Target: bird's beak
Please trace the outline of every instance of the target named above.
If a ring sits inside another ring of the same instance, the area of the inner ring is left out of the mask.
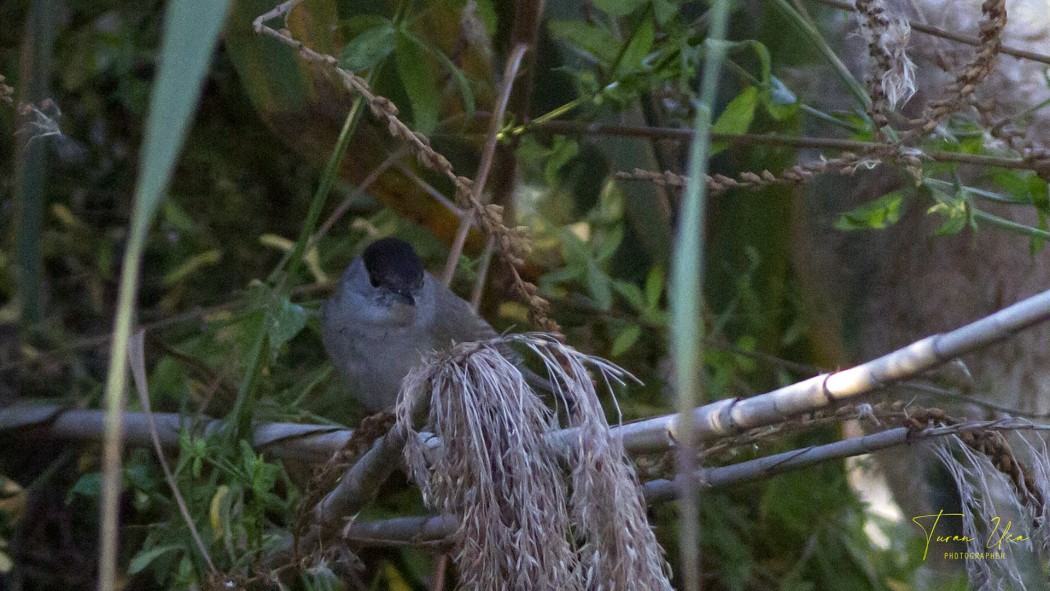
[[[395,290],[393,293],[396,295],[399,300],[406,304],[411,306],[415,306],[415,299],[410,291]]]

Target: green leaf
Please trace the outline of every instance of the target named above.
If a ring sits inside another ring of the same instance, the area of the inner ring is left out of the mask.
[[[397,32],[392,22],[384,18],[379,24],[360,33],[348,42],[340,54],[339,62],[342,67],[350,71],[370,70],[374,68],[390,55],[394,49]]]
[[[98,498],[100,494],[102,473],[94,472],[82,475],[70,489],[67,495],[66,502],[70,503],[75,496],[82,496],[90,498]]]
[[[569,47],[589,53],[599,60],[604,65],[609,65],[615,60],[619,52],[620,43],[612,33],[606,27],[596,24],[571,20],[550,21],[548,28],[553,38],[564,43]]]
[[[659,304],[660,298],[664,290],[664,286],[666,277],[666,272],[662,266],[655,266],[650,271],[646,279],[644,294],[648,309],[656,309]]]
[[[613,289],[618,293],[636,310],[641,311],[646,308],[646,302],[641,290],[637,285],[624,281],[614,280],[612,284]]]
[[[616,225],[609,233],[604,235],[599,243],[595,252],[595,260],[603,262],[608,261],[616,252],[622,242],[624,235],[624,229],[622,225]]]
[[[577,234],[568,228],[563,228],[559,233],[561,245],[563,245],[566,262],[571,265],[585,263],[590,260],[591,256],[586,244]]]
[[[410,36],[400,32],[397,36],[395,56],[400,79],[411,104],[415,130],[427,134],[433,130],[437,123],[440,107],[440,95],[437,82],[427,57]]]
[[[646,323],[657,326],[666,327],[670,316],[666,310],[658,309],[648,309],[641,315],[640,319]]]
[[[638,324],[632,326],[628,326],[625,330],[621,331],[614,341],[612,346],[611,355],[617,357],[630,349],[638,340],[642,333],[642,329]]]
[[[611,278],[593,262],[588,267],[586,280],[588,291],[600,309],[607,310],[611,308],[612,304]]]
[[[361,34],[370,29],[382,26],[385,23],[392,22],[387,17],[377,14],[358,14],[345,19],[341,24],[343,30],[346,38],[352,38]]]
[[[759,96],[758,88],[750,85],[728,103],[725,109],[719,116],[712,126],[712,133],[739,135],[747,132],[753,120]],[[711,147],[711,156],[728,148],[727,142],[712,142]]]
[[[227,13],[228,0],[173,0],[166,9],[158,72],[150,97],[149,113],[140,155],[135,190],[135,201],[121,275],[107,377],[105,391],[104,456],[117,458],[116,462],[105,462],[102,502],[102,515],[116,515],[121,476],[119,453],[110,453],[119,442],[120,416],[127,375],[127,348],[130,336],[142,262],[149,227],[161,202],[186,136],[212,54]],[[99,587],[108,588],[116,585],[115,574],[117,555],[116,522],[102,523]]]
[[[908,195],[902,190],[897,190],[886,194],[870,202],[865,203],[848,212],[842,214],[834,223],[835,228],[842,231],[879,229],[888,227],[899,221],[904,211],[904,205]]]
[[[292,339],[305,327],[310,314],[301,306],[286,299],[281,299],[274,307],[269,315],[267,328],[272,350],[276,352],[282,345]]]
[[[1042,214],[1050,214],[1050,191],[1048,191],[1048,182],[1036,174],[1031,174],[1028,179],[1028,185],[1032,201],[1037,210]]]
[[[158,558],[163,555],[173,551],[182,550],[183,546],[179,544],[169,544],[146,549],[140,551],[131,561],[128,568],[129,574],[135,574],[142,571]]]
[[[970,208],[967,202],[961,199],[945,199],[928,209],[928,213],[934,213],[939,214],[945,217],[945,221],[934,231],[934,236],[942,236],[958,234],[968,225],[972,225],[973,221],[970,212]]]
[[[655,26],[651,16],[646,16],[639,25],[623,49],[612,70],[613,79],[619,79],[641,67],[644,60],[649,54],[652,48],[655,37]]]
[[[160,57],[161,66],[151,94],[148,121],[139,160],[139,174],[136,187],[136,210],[133,217],[133,225],[148,224],[160,202],[188,130],[216,40],[225,19],[227,0],[184,0],[172,2],[168,9]]]
[[[452,76],[457,85],[465,111],[464,118],[467,122],[473,118],[476,110],[476,104],[473,91],[465,74],[441,49],[419,38],[406,29],[402,29],[401,33],[419,47],[437,59]]]
[[[222,257],[222,251],[218,249],[210,249],[189,258],[177,267],[164,275],[162,282],[164,286],[170,286],[188,277],[200,269],[208,266],[212,266],[218,263]]]
[[[164,202],[162,212],[164,221],[175,229],[185,233],[194,233],[198,232],[198,228],[196,224],[193,220],[177,202],[173,200],[168,200]]]
[[[485,27],[488,34],[493,35],[498,28],[498,13],[494,5],[493,0],[481,0],[476,2],[476,15]]]
[[[1028,201],[1031,197],[1030,185],[1028,181],[1019,171],[1009,170],[996,170],[992,172],[992,177],[996,183],[1004,190],[1017,198]]]
[[[681,9],[678,3],[670,0],[655,0],[652,2],[654,18],[657,24],[661,26],[666,25],[672,18],[680,13]]]
[[[550,285],[575,280],[582,280],[585,273],[585,269],[579,266],[571,265],[550,272],[542,276],[543,282]]]
[[[149,491],[155,489],[155,483],[152,473],[148,466],[140,462],[129,461],[125,469],[125,480],[133,487],[140,490]]]
[[[611,15],[619,17],[627,15],[648,4],[650,0],[594,0],[594,6],[603,11]]]
[[[567,163],[577,156],[579,152],[579,145],[577,141],[565,136],[557,135],[554,139],[552,147],[547,157],[544,168],[544,175],[547,182],[550,186],[555,186],[559,185],[558,173]]]

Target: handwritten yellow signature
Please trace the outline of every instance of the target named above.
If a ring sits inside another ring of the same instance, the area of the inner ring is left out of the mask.
[[[929,549],[930,543],[934,541],[941,543],[962,542],[967,543],[974,542],[975,538],[963,535],[935,536],[936,528],[942,517],[963,517],[963,513],[945,513],[942,508],[937,514],[924,515],[913,517],[912,521],[924,532],[926,541],[923,557],[925,561]],[[985,548],[1001,552],[1005,544],[1029,541],[1029,538],[1022,535],[1011,534],[1012,521],[1008,520],[1000,533],[1002,522],[1000,516],[995,516],[990,520],[994,527],[986,540]],[[930,525],[929,530],[924,524]],[[932,524],[928,523],[932,518]]]

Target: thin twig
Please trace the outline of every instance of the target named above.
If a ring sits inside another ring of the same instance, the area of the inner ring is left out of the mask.
[[[514,47],[503,75],[499,97],[487,132],[487,138],[472,188],[473,201],[484,205],[483,193],[494,158],[498,141],[498,136],[518,71],[528,46],[520,43]],[[459,227],[448,256],[442,277],[445,286],[450,285],[455,268],[461,254],[471,225],[474,221],[474,213],[473,209],[461,218]]]
[[[964,394],[919,380],[910,380],[900,384],[900,387],[921,393],[937,399],[945,399],[962,404],[970,405],[1016,417],[1032,420],[1044,420],[1050,418],[1050,412],[1033,412],[1015,407],[993,403],[983,396],[977,395]]]
[[[761,144],[805,148],[846,150],[855,151],[884,150],[889,144],[834,138],[824,138],[803,136],[799,137],[770,134],[734,134],[712,133],[712,140],[737,145]],[[569,121],[549,121],[544,123],[530,125],[529,129],[545,130],[557,133],[577,133],[642,137],[666,137],[690,140],[694,131],[684,128],[656,128],[637,126],[621,126]],[[922,151],[919,157],[941,162],[952,162],[1012,169],[1033,170],[1041,164],[1037,161],[1023,158],[1010,158],[942,151]]]
[[[144,354],[144,346],[145,330],[140,329],[129,340],[127,352],[134,381],[148,426],[151,440],[165,479],[176,502],[180,514],[186,524],[195,543],[206,562],[210,572],[216,574],[217,570],[198,531],[195,523],[171,470],[162,445],[158,429],[152,413],[148,390],[148,382],[146,376]]]
[[[395,430],[380,438],[366,454],[350,467],[337,486],[324,497],[313,510],[315,521],[327,529],[337,525],[341,518],[353,516],[367,504],[381,485],[401,464],[401,455],[404,445],[406,431]]]
[[[462,218],[466,212],[458,206],[419,175],[411,168],[402,163],[398,163],[394,166],[403,174],[411,180],[425,192],[458,218]]]
[[[447,569],[449,560],[449,556],[447,553],[443,553],[438,556],[437,564],[435,566],[435,572],[431,587],[431,591],[440,591],[444,590]]]
[[[479,261],[479,267],[477,273],[477,278],[471,296],[471,305],[476,312],[479,309],[480,303],[487,277],[490,268],[495,246],[494,239],[490,236],[487,241],[481,257]]]
[[[346,213],[354,199],[369,188],[381,175],[407,155],[410,150],[403,144],[392,153],[361,182],[350,195],[345,198],[333,211],[312,237],[310,247],[316,244],[324,237],[335,223]]]

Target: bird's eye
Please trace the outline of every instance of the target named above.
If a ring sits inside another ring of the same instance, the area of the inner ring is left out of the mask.
[[[380,283],[379,277],[376,273],[370,272],[369,274],[369,278],[370,282],[373,287],[378,287]]]

